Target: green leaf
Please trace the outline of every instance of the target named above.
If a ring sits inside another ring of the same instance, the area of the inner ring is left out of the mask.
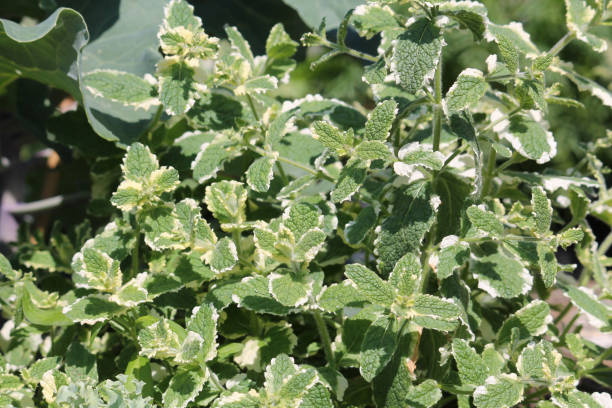
[[[140,143],[134,143],[128,147],[127,152],[123,159],[122,170],[125,178],[129,180],[138,181],[142,181],[146,180],[151,176],[153,172],[159,168],[159,164],[156,156],[152,153],[148,147]]]
[[[398,151],[398,157],[401,161],[394,163],[394,170],[396,174],[401,176],[410,177],[414,170],[415,166],[420,166],[434,170],[439,170],[442,168],[445,159],[442,153],[432,151],[430,147],[425,146],[417,142],[406,144]]]
[[[357,30],[360,36],[363,37],[370,38],[382,31],[388,28],[399,26],[394,13],[390,7],[376,4],[369,4],[365,5],[361,4],[355,8],[351,17],[351,23]]]
[[[536,336],[543,335],[547,329],[547,325],[552,322],[552,317],[550,314],[550,309],[547,303],[540,300],[534,300],[506,319],[503,324],[498,334],[497,343],[504,344],[510,341],[513,329],[518,327],[520,339],[527,339]]]
[[[531,202],[535,218],[536,228],[537,232],[542,235],[546,234],[549,232],[552,219],[553,210],[550,201],[541,187],[537,186],[532,189],[532,200]]]
[[[286,379],[293,375],[298,371],[298,367],[294,363],[293,358],[285,354],[281,354],[274,358],[266,368],[264,373],[265,381],[264,386],[267,391],[272,394],[276,394],[282,387]]]
[[[253,70],[255,66],[254,59],[250,46],[236,27],[230,26],[226,26],[225,29],[226,34],[231,43],[233,48],[248,62]]]
[[[45,326],[66,326],[70,325],[72,321],[64,315],[62,308],[59,306],[55,306],[44,308],[37,306],[32,299],[39,299],[41,292],[31,282],[25,281],[21,297],[21,306],[23,310],[23,314],[27,320],[33,324]]]
[[[213,359],[217,353],[217,345],[216,341],[217,333],[217,327],[218,313],[212,304],[202,304],[192,310],[192,314],[187,323],[187,330],[198,334],[202,338],[202,343],[198,351],[200,357],[200,361],[208,361]]]
[[[27,257],[23,258],[23,264],[30,268],[35,269],[42,269],[47,270],[51,272],[55,272],[58,266],[51,252],[44,250],[37,250],[32,253],[27,255]]]
[[[388,275],[394,267],[396,262],[406,253],[413,252],[420,247],[423,237],[435,220],[435,209],[437,205],[431,190],[431,185],[427,182],[418,181],[397,192],[393,202],[394,206],[393,214],[384,220],[374,244],[378,255],[378,267],[383,275]]]
[[[297,307],[307,303],[312,293],[311,281],[304,277],[298,276],[290,272],[287,272],[283,274],[273,273],[269,275],[269,289],[272,296],[283,305],[290,307]]]
[[[195,81],[195,70],[188,63],[177,58],[166,58],[158,64],[159,85],[158,88],[159,98],[168,115],[178,115],[183,114],[190,110],[195,103],[199,91],[204,91],[205,89]]]
[[[215,401],[215,407],[222,408],[259,408],[261,403],[258,395],[254,395],[237,392],[235,392],[228,395],[224,395]]]
[[[433,77],[433,73],[440,57],[444,41],[439,29],[429,20],[425,18],[421,18],[410,25],[407,30],[398,37],[393,50],[391,71],[395,76],[396,83],[398,84],[408,92],[414,94],[422,87],[427,79]]]
[[[193,7],[186,0],[171,0],[164,9],[164,19],[163,23],[165,27],[169,28],[184,27],[185,29],[192,30],[196,28],[201,27],[202,23],[199,17],[194,16]]]
[[[489,211],[483,206],[472,205],[472,206],[468,208],[466,212],[471,223],[477,228],[487,233],[489,236],[498,238],[504,235],[504,226],[494,213]]]
[[[458,237],[452,235],[444,238],[440,245],[440,251],[438,257],[438,262],[436,270],[436,273],[439,279],[445,279],[451,276],[453,272],[463,266],[468,261],[470,253],[469,245],[465,242],[459,241]]]
[[[470,30],[476,40],[481,40],[485,33],[488,22],[486,7],[482,4],[472,1],[464,1],[460,2],[442,2],[439,6],[439,12],[452,18],[458,22],[462,28],[464,27]]]
[[[233,290],[232,298],[237,305],[258,313],[267,313],[275,315],[287,315],[292,310],[288,307],[283,305],[273,298],[269,291],[269,280],[265,277],[261,276],[244,278]]]
[[[365,138],[368,140],[378,140],[383,141],[387,140],[391,128],[394,120],[398,112],[398,106],[396,102],[390,99],[379,103],[369,115],[365,128]]]
[[[467,108],[479,101],[485,93],[488,88],[488,86],[481,71],[471,68],[469,68],[462,71],[455,82],[447,92],[445,100],[446,107],[449,112],[459,111]]]
[[[313,137],[326,147],[341,155],[346,153],[346,144],[352,144],[352,141],[348,140],[345,134],[335,127],[327,122],[323,121],[317,121],[312,124],[313,133]]]
[[[69,93],[77,100],[81,100],[81,94],[77,78],[78,72],[78,60],[81,49],[89,41],[89,35],[85,21],[79,13],[71,9],[65,8],[59,8],[46,19],[37,25],[29,27],[23,26],[9,20],[0,19],[0,76],[7,77],[1,81],[6,83],[20,77],[29,78],[63,90]]]
[[[501,33],[496,36],[496,38],[499,48],[500,54],[508,69],[513,74],[517,72],[519,68],[520,56],[519,52],[513,41]]]
[[[73,259],[73,271],[74,269],[73,280],[77,287],[92,289],[96,289],[101,291],[116,292],[122,283],[122,271],[121,273],[119,262],[103,252],[93,248],[85,247],[81,252],[77,253]]]
[[[221,181],[209,185],[206,189],[205,202],[209,210],[218,221],[223,224],[242,224],[246,219],[245,212],[245,208],[247,196],[247,192],[242,183],[235,181]]]
[[[395,291],[398,296],[411,296],[419,290],[422,276],[422,267],[419,259],[414,253],[408,253],[399,259],[389,277],[389,281],[388,282]]]
[[[19,273],[12,269],[12,267],[10,263],[6,257],[4,255],[0,254],[0,273],[8,279],[11,280],[17,280],[19,277]]]
[[[134,278],[124,284],[115,294],[110,297],[110,300],[122,306],[129,307],[133,307],[141,303],[148,301],[149,297],[147,289],[144,287],[148,274],[146,273],[140,273]]]
[[[509,298],[513,298],[526,293],[531,289],[533,281],[532,277],[520,262],[512,258],[507,257],[499,253],[495,253],[478,259],[473,263],[471,271],[478,280],[478,287],[495,297]]]
[[[346,242],[350,245],[357,245],[363,241],[376,224],[377,220],[377,213],[373,206],[362,208],[356,219],[347,223],[344,228],[344,237]]]
[[[76,302],[64,307],[61,312],[70,320],[83,324],[92,325],[98,322],[105,321],[125,308],[109,300],[105,296],[99,295],[88,295],[77,300]]]
[[[440,298],[432,295],[417,294],[414,298],[413,310],[415,314],[414,321],[418,325],[435,330],[446,331],[454,330],[458,325],[458,319],[462,312],[461,308],[451,299]]]
[[[488,374],[488,368],[485,362],[482,358],[473,348],[469,346],[468,342],[462,339],[454,338],[452,344],[452,353],[458,368],[460,377],[462,384],[478,386],[484,384]]]
[[[583,287],[564,286],[562,288],[566,294],[577,307],[587,315],[590,323],[599,328],[606,327],[612,327],[612,308],[601,302],[591,289]]]
[[[384,143],[380,141],[376,140],[367,140],[360,143],[355,150],[355,152],[358,158],[365,161],[370,160],[382,160],[386,162],[391,160],[393,156],[388,146]]]
[[[238,255],[236,245],[230,238],[224,237],[217,242],[209,261],[209,265],[214,272],[218,274],[231,270],[236,264],[238,260]]]
[[[546,288],[551,288],[555,283],[558,270],[558,265],[556,257],[554,251],[550,246],[550,244],[542,243],[538,243],[537,245],[538,263],[540,268],[541,276]]]
[[[525,115],[521,114],[517,114],[510,118],[509,125],[500,135],[511,143],[515,150],[526,158],[533,160],[540,164],[548,162],[556,155],[557,149],[557,145],[551,132],[543,128],[542,125]]]
[[[516,22],[512,22],[506,25],[499,25],[489,22],[487,28],[491,35],[486,37],[488,41],[495,41],[502,45],[500,39],[503,38],[519,51],[531,58],[537,56],[540,52],[531,40],[529,34],[524,29],[521,23]]]
[[[317,303],[322,309],[331,313],[335,313],[352,303],[359,303],[365,301],[365,297],[353,286],[349,280],[346,280],[341,283],[333,284],[325,288],[317,299]]]
[[[270,187],[270,183],[273,177],[273,168],[279,153],[275,153],[272,157],[267,156],[258,158],[250,165],[246,175],[247,184],[255,191],[260,192],[266,192]]]
[[[141,349],[139,354],[152,358],[174,358],[183,352],[181,344],[186,340],[186,333],[184,329],[173,321],[163,318],[156,320],[155,318],[149,317],[150,321],[145,319],[144,323],[150,323],[138,332],[138,342]]]
[[[380,58],[380,59],[372,64],[368,65],[364,67],[364,71],[363,80],[370,85],[380,84],[384,83],[385,79],[387,75],[387,67],[384,58]]]
[[[322,384],[317,384],[310,388],[309,388],[303,396],[297,408],[333,408],[334,404],[331,399],[329,391]]]
[[[442,392],[436,381],[431,379],[428,379],[417,385],[410,385],[406,397],[407,406],[423,408],[429,408],[435,405],[442,397]]]
[[[374,272],[362,265],[358,264],[351,264],[346,266],[346,270],[345,274],[356,286],[361,295],[368,299],[371,303],[386,306],[390,306],[394,299],[395,295],[393,288],[389,283],[384,281]]]
[[[72,382],[77,382],[81,381],[93,383],[98,383],[98,369],[95,356],[86,349],[81,343],[74,341],[70,345],[66,351],[65,358],[65,369],[66,373]]]
[[[286,32],[282,23],[277,23],[271,29],[266,42],[266,53],[269,59],[280,59],[292,57],[295,53],[299,44],[291,39],[289,35]]]
[[[443,172],[439,174],[433,186],[435,192],[440,198],[441,203],[437,209],[436,220],[437,218],[437,239],[441,241],[444,237],[458,233],[466,223],[465,208],[471,204],[470,195],[475,196],[481,189],[481,181],[478,175],[479,170],[476,168],[476,180],[469,180],[458,176],[450,172]]]
[[[360,358],[361,363],[360,368],[360,372],[362,376],[366,381],[370,382],[382,371],[392,358],[397,344],[397,323],[393,317],[382,316],[375,320],[366,331],[361,345]]]
[[[296,262],[309,262],[313,260],[322,247],[327,236],[320,228],[315,228],[308,231],[303,234],[296,243],[291,259]]]
[[[474,392],[473,396],[474,404],[477,408],[509,408],[519,403],[523,397],[523,385],[515,374],[503,374],[499,376],[488,378],[486,384],[478,387]]]
[[[577,73],[570,68],[563,66],[552,65],[550,69],[565,76],[573,82],[581,92],[588,92],[592,95],[601,100],[601,101],[605,106],[612,107],[612,92],[603,86],[602,86],[596,82]]]
[[[155,207],[143,213],[143,227],[145,238],[145,243],[152,249],[158,251],[165,249],[182,249],[186,247],[187,243],[180,239],[178,234],[182,228],[174,208],[167,205]]]
[[[104,98],[127,105],[129,105],[139,108],[147,109],[160,103],[156,96],[156,90],[152,84],[134,74],[107,69],[101,69],[89,72],[82,77],[85,88],[95,96]]]
[[[356,158],[350,158],[345,167],[341,170],[337,184],[331,194],[331,200],[335,203],[341,203],[350,199],[358,191],[365,180],[367,173],[367,163]]]
[[[175,375],[172,378],[166,390],[163,395],[163,402],[165,407],[172,408],[185,408],[192,401],[193,401],[203,388],[206,381],[207,376],[200,367],[187,369],[179,369]]]
[[[317,372],[311,367],[306,368],[301,368],[294,374],[285,380],[284,383],[277,393],[277,398],[291,405],[295,404],[302,397],[309,387],[311,387],[317,380]]]
[[[532,343],[528,344],[522,351],[517,361],[516,365],[520,375],[524,378],[539,380],[553,380],[556,376],[558,367],[562,357],[560,353],[554,349],[551,343],[543,340],[536,344]]]
[[[224,162],[231,157],[231,154],[226,143],[213,141],[213,142],[202,144],[198,153],[191,165],[191,169],[193,170],[193,177],[201,184],[202,184],[209,179],[215,177],[218,171],[222,169]]]
[[[589,6],[585,0],[565,0],[566,12],[566,21],[569,31],[575,33],[577,39],[589,45],[594,51],[602,53],[607,50],[607,44],[605,40],[587,32],[590,24],[596,14],[596,10]]]
[[[264,75],[249,79],[242,84],[234,89],[234,93],[237,95],[254,94],[265,93],[265,92],[276,89],[278,86],[278,78],[268,75]]]

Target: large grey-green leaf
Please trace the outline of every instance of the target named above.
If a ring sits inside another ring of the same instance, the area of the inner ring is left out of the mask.
[[[87,13],[83,10],[84,14],[89,14],[88,26],[100,29],[102,24],[108,24],[108,20],[113,21],[113,15],[118,16],[112,25],[83,49],[79,63],[81,77],[96,69],[110,69],[127,72],[140,76],[153,72],[157,61],[159,60],[157,32],[163,18],[164,0],[123,0],[117,5],[109,5],[102,15],[99,7],[95,12]],[[81,84],[81,90],[88,119],[95,131],[105,139],[127,145],[136,140],[149,125],[156,109],[138,109],[102,98],[97,98]],[[95,4],[88,7],[94,8]]]
[[[19,77],[30,78],[64,90],[80,101],[81,97],[78,81],[78,56],[81,49],[88,41],[89,35],[84,19],[78,12],[67,8],[60,8],[38,25],[29,27],[20,25],[8,20],[0,19],[0,87]]]
[[[360,0],[283,0],[286,4],[295,9],[307,25],[314,28],[320,24],[325,17],[327,28],[333,28],[337,27],[348,10],[364,2]]]

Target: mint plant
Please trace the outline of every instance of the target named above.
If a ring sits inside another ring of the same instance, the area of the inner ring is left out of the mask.
[[[48,242],[20,245],[13,263],[1,256],[3,318],[0,401],[7,406],[90,407],[397,407],[610,407],[612,398],[607,392],[585,392],[581,382],[587,379],[610,389],[612,348],[604,348],[583,337],[574,322],[582,315],[603,333],[612,331],[610,234],[599,244],[590,226],[594,218],[612,227],[612,191],[606,182],[608,171],[596,154],[611,147],[611,134],[586,146],[579,166],[564,174],[542,168],[554,158],[559,148],[547,120],[551,104],[578,110],[580,102],[561,96],[565,79],[612,108],[612,92],[576,71],[558,55],[572,41],[582,42],[601,53],[608,45],[592,28],[610,21],[608,1],[565,0],[567,32],[550,50],[541,50],[517,21],[502,26],[489,20],[485,5],[471,1],[376,0],[349,10],[332,41],[324,25],[300,38],[303,45],[327,50],[312,66],[316,67],[343,53],[367,62],[362,73],[374,100],[372,108],[311,94],[297,100],[278,98],[279,85],[289,82],[299,44],[277,23],[268,34],[264,55],[256,55],[237,28],[226,26],[224,39],[212,36],[187,0],[168,1],[157,35],[162,55],[153,73],[142,76],[114,69],[98,69],[79,75],[79,88],[105,103],[155,112],[146,132],[133,144],[114,140],[123,151],[119,180],[98,161],[92,196],[106,199],[110,214],[96,231],[86,221],[68,234],[54,228]],[[491,54],[448,79],[445,51],[455,31],[466,31]],[[380,37],[377,56],[347,47],[349,26],[365,38]],[[578,281],[573,274],[578,266],[558,261],[558,250],[575,254],[581,266]],[[551,294],[561,292],[568,302],[560,305]]]

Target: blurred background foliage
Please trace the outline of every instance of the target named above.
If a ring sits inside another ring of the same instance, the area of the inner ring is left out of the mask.
[[[83,109],[65,113],[75,107],[65,93],[27,79],[19,79],[0,88],[0,141],[2,189],[21,184],[21,191],[13,194],[21,201],[39,200],[50,193],[44,189],[50,178],[57,180],[53,194],[68,194],[90,189],[96,174],[106,174],[118,165],[121,153],[113,144],[98,137],[88,124]],[[290,36],[297,40],[322,16],[326,17],[331,39],[335,34],[335,28],[345,12],[362,1],[355,0],[190,0],[209,34],[224,38],[223,25],[235,25],[251,43],[255,54],[263,54],[268,32],[275,23],[282,22]],[[297,57],[300,61],[289,82],[278,89],[277,96],[281,98],[298,98],[310,93],[319,93],[327,97],[337,98],[358,106],[372,107],[374,103],[367,87],[361,80],[364,62],[347,56],[335,57],[311,71],[310,65],[324,50],[314,48],[306,50],[301,48]],[[612,111],[562,78],[550,76],[549,81],[563,83],[562,95],[583,102],[585,109],[550,106],[549,121],[558,144],[558,153],[551,165],[562,172],[573,167],[583,156],[588,143],[605,136],[607,130],[612,128]],[[560,0],[481,0],[489,8],[489,18],[497,24],[520,20],[534,41],[542,50],[548,49],[566,33],[564,1]],[[71,7],[83,14],[90,31],[90,40],[96,39],[117,20],[120,0],[14,0],[0,2],[0,17],[27,25],[33,25],[47,17],[59,7]],[[486,68],[482,64],[487,56],[495,51],[492,44],[474,43],[469,33],[464,30],[449,35],[445,50],[444,85],[447,90],[464,67]],[[594,53],[580,42],[574,41],[561,52],[562,59],[572,62],[580,73],[594,79],[609,90],[612,85],[612,46],[603,54]],[[67,223],[84,219],[86,208],[81,201],[54,210],[53,217],[60,217]],[[353,32],[348,32],[347,45],[367,53],[375,54],[379,38],[368,40],[360,38]],[[49,147],[59,154],[61,165],[49,169],[48,158]],[[612,151],[598,151],[600,157],[608,166],[612,166]],[[610,41],[612,37],[612,27],[600,27],[598,34]],[[106,215],[103,208],[93,208],[90,203],[89,215]],[[530,164],[528,170],[538,170],[538,165]],[[15,171],[15,161],[20,163]]]

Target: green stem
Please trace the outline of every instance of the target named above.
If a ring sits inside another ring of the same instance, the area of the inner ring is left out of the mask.
[[[594,360],[594,364],[593,367],[595,368],[604,362],[608,357],[612,356],[612,346],[610,347],[609,347],[601,354]]]
[[[150,141],[152,132],[156,127],[163,113],[163,106],[164,105],[160,104],[156,112],[154,117],[147,128],[144,134],[148,136]]]
[[[493,176],[495,171],[496,157],[496,151],[491,144],[489,151],[489,155],[487,165],[487,170],[484,178],[483,185],[481,193],[481,198],[486,196],[488,194],[492,181]]]
[[[425,97],[421,97],[410,102],[410,104],[404,108],[401,112],[398,113],[393,122],[391,128],[390,133],[393,137],[393,143],[396,156],[399,150],[399,149],[404,143],[400,141],[401,122],[410,112],[429,101],[429,98]],[[415,129],[418,123],[415,123]]]
[[[213,371],[209,369],[209,377],[214,386],[218,388],[218,390],[222,392],[226,390],[225,389],[223,385],[221,383],[216,375]]]
[[[327,360],[329,364],[330,368],[335,369],[336,367],[333,351],[331,345],[331,339],[324,320],[320,312],[316,310],[312,312],[322,343],[324,352]]]
[[[433,109],[433,150],[438,152],[440,144],[442,113],[442,56],[440,55],[437,68],[436,68],[434,76],[434,99],[435,104]]]
[[[569,331],[575,322],[578,318],[579,317],[579,313],[576,313],[574,317],[571,320],[566,326],[563,330],[559,337],[562,340]]]
[[[498,124],[504,121],[505,120],[507,120],[515,114],[519,112],[522,108],[518,107],[509,112],[507,116],[508,117],[503,116],[496,120],[490,123],[485,127],[483,129],[479,130],[479,133],[483,133],[489,130]]]
[[[276,164],[279,174],[284,185],[290,184],[287,176],[281,163],[277,161]]]
[[[505,162],[500,165],[495,171],[496,175],[497,174],[502,171],[521,160],[521,155],[515,152],[512,157]]]
[[[259,116],[256,109],[253,101],[251,96],[247,93],[246,95],[248,103],[253,114],[257,122],[259,122],[260,121]]]
[[[555,56],[561,51],[576,37],[575,33],[571,31],[567,33],[549,50],[548,54]]]
[[[140,228],[137,224],[135,231],[135,238],[136,236],[134,247],[132,251],[132,255],[131,274],[132,277],[136,276],[139,272],[140,264],[139,254],[140,234]],[[135,222],[138,223],[138,221]]]
[[[232,239],[234,242],[236,246],[236,249],[239,259],[242,253],[241,248],[241,241],[240,243],[241,234],[240,230],[232,230]]]
[[[559,323],[571,309],[572,308],[572,304],[573,303],[569,302],[568,303],[556,318],[554,319],[553,324],[555,325]]]
[[[604,240],[599,246],[596,257],[597,256],[604,256],[608,250],[612,245],[612,232],[610,232]]]
[[[372,62],[377,62],[379,58],[347,47],[327,40],[322,38],[321,43],[322,45],[335,50],[352,56],[361,59]]]
[[[317,177],[325,179],[329,181],[334,182],[332,178],[307,166],[303,164],[281,156],[279,156],[277,160],[291,165],[295,167],[299,168]],[[263,156],[268,156],[266,155],[270,154],[260,147],[251,145],[245,146],[250,150],[259,154]]]

